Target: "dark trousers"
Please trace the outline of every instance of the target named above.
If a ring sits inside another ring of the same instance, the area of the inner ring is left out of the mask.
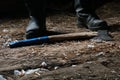
[[[35,18],[37,22],[40,26],[42,28],[43,25],[45,27],[46,20],[45,16],[46,18],[46,10],[45,12],[46,8],[46,0],[25,0],[26,6],[29,12],[29,15]]]
[[[82,20],[80,17],[82,17],[84,20],[89,18],[88,17],[90,14],[91,18],[95,17],[93,18],[99,19],[99,17],[95,14],[95,10],[106,3],[112,0],[75,0],[75,10],[78,18],[81,19],[81,20],[78,20],[82,22]],[[46,7],[46,0],[25,0],[27,6],[30,16],[33,16],[39,24],[41,27],[42,29],[43,27],[41,26],[44,26],[45,28],[46,18],[45,20],[46,15],[46,11],[45,13]],[[81,16],[82,14],[84,16]],[[84,24],[84,21],[83,22]]]
[[[83,8],[90,12],[92,12],[96,10],[96,9],[100,7],[106,3],[110,2],[112,0],[75,0],[75,9],[78,8]]]

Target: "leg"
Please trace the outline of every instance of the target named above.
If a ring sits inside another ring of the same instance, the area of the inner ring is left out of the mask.
[[[46,26],[45,28],[46,25],[45,26],[46,23],[45,15],[46,17],[45,12],[45,8],[46,0],[39,0],[41,1],[37,0],[25,0],[27,9],[28,9],[30,17],[30,20],[28,25],[26,29],[26,38],[32,38],[41,36],[45,33],[46,29]]]
[[[81,25],[85,26],[90,29],[93,30],[103,29],[107,29],[108,27],[106,22],[102,20],[100,20],[100,18],[96,15],[95,10],[102,5],[104,5],[101,3],[106,3],[104,1],[100,0],[75,0],[75,5],[76,13],[78,20],[78,26]]]
[[[78,25],[82,25],[85,26],[91,30],[96,30],[100,33],[98,35],[99,37],[98,38],[105,40],[110,40],[112,39],[108,36],[107,29],[108,31],[108,26],[106,22],[102,20],[96,15],[95,10],[107,2],[109,1],[106,0],[75,0],[75,7],[76,13],[78,20]],[[97,39],[96,37],[95,39]]]

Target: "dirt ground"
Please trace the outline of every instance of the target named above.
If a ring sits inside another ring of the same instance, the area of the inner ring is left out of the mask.
[[[11,41],[26,39],[25,38],[24,32],[25,34],[25,28],[27,25],[29,20],[28,17],[14,18],[4,18],[0,20],[0,75],[2,75],[8,80],[120,80],[120,7],[114,4],[114,3],[111,3],[106,6],[104,6],[104,10],[103,11],[103,6],[98,12],[99,16],[103,19],[107,21],[110,27],[110,33],[113,37],[113,41],[98,43],[90,41],[90,39],[79,40],[65,41],[61,42],[57,42],[49,44],[48,43],[32,46],[22,47],[18,48],[14,48],[12,49],[8,47],[8,43]],[[65,13],[61,12],[56,12],[55,14],[47,16],[47,23],[46,21],[47,26],[47,30],[52,31],[62,32],[65,33],[80,32],[89,31],[89,30],[83,27],[84,28],[78,28],[76,25],[76,18],[75,14],[66,12]],[[22,76],[17,76],[14,74],[14,70],[23,70],[36,69],[38,68],[43,68],[46,70],[39,72],[35,72],[31,74]],[[112,4],[115,6],[110,5]]]

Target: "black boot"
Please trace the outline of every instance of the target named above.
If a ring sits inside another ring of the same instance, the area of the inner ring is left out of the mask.
[[[98,31],[98,36],[92,39],[99,39],[109,41],[107,40],[111,40],[113,39],[109,36],[108,32],[108,28],[109,28],[106,22],[102,20],[96,15],[95,10],[107,2],[109,1],[106,0],[75,0],[75,7],[77,18],[78,26],[82,26],[81,25],[86,27],[89,28],[89,29],[95,31],[93,30]]]
[[[29,23],[26,29],[26,37],[27,39],[31,38],[40,37],[38,36],[43,36],[45,34],[46,30],[46,22],[45,15],[46,17],[45,12],[45,7],[46,1],[44,0],[39,0],[41,1],[37,0],[25,0],[28,11],[29,11],[30,19]]]
[[[106,3],[104,1],[100,0],[75,0],[75,7],[77,18],[77,20],[78,26],[82,26],[81,25],[86,27],[90,29],[91,30],[107,29],[108,29],[107,23],[99,18],[96,14],[95,11],[98,7],[101,7],[99,6],[103,4],[101,3]]]

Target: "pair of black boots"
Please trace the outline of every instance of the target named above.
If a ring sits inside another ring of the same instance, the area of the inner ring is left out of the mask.
[[[98,36],[92,39],[99,39],[109,41],[107,40],[111,40],[113,39],[109,36],[108,31],[108,26],[106,22],[102,20],[96,15],[95,10],[99,7],[106,3],[107,2],[111,0],[106,1],[108,0],[75,0],[75,9],[78,20],[77,19],[78,26],[83,25],[81,26],[85,26],[91,30],[95,30],[98,31]],[[46,0],[39,0],[41,1],[35,0],[37,1],[31,0],[26,0],[26,4],[30,14],[30,20],[28,25],[26,29],[26,37],[27,39],[32,38],[33,38],[45,35],[46,32],[47,34],[46,27],[46,19],[45,14],[46,14],[45,10],[46,6]]]

